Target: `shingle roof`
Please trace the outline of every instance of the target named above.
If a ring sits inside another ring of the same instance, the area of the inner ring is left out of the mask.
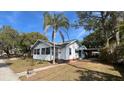
[[[72,40],[67,41],[60,43],[56,43],[56,47],[60,47],[61,48],[66,46],[67,45],[77,41],[78,40],[74,39]],[[53,42],[46,41],[42,40],[37,40],[33,46],[32,45],[31,50],[33,48],[37,45],[42,42],[45,43],[50,46],[53,46]]]

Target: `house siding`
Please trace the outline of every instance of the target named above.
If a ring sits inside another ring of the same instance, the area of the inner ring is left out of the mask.
[[[67,60],[76,59],[79,57],[77,52],[76,54],[75,51],[75,50],[79,48],[79,46],[76,42],[74,43],[73,43],[61,49],[60,48],[61,53],[59,53],[58,58],[63,60]],[[71,55],[69,55],[69,48],[71,48]]]
[[[44,48],[49,47],[51,46],[46,45],[42,43],[38,44],[34,49],[40,49],[40,54],[39,55],[35,54],[33,54],[33,59],[44,60],[51,61],[53,59],[52,52],[51,48],[50,49],[50,54],[46,55],[42,55],[41,53],[41,49]]]
[[[59,50],[60,52],[58,54],[58,59],[60,59],[61,61],[61,59],[64,60],[65,60],[66,56],[66,48],[63,48]]]
[[[55,50],[57,51],[56,60],[72,60],[80,58],[79,57],[79,53],[76,52],[76,49],[77,51],[80,47],[81,46],[77,43],[79,42],[73,42],[69,44],[68,44],[62,48],[60,47],[59,47]],[[36,49],[40,49],[40,54],[38,55],[33,53],[33,59],[43,60],[52,61],[53,60],[52,47],[51,49],[52,45],[47,44],[44,42],[40,42],[40,43],[36,45],[33,49],[33,50]],[[46,55],[45,53],[45,55],[41,54],[41,49],[44,48],[48,48],[46,47],[50,47],[50,54]],[[71,47],[71,55],[69,54],[69,50]]]
[[[79,48],[79,46],[76,42],[74,43],[73,43],[70,45],[66,47],[66,60],[71,60],[79,58],[78,53],[75,52],[75,50]],[[71,48],[71,56],[69,53],[69,48]]]

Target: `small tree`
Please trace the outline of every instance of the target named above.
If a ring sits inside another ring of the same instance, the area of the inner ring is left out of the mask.
[[[47,37],[46,37],[43,35],[37,32],[32,32],[28,33],[24,33],[19,35],[19,39],[20,38],[18,43],[19,47],[22,51],[23,54],[27,53],[31,54],[30,51],[31,53],[30,49],[31,45],[32,45],[39,39],[46,40],[47,41],[48,40]]]
[[[19,35],[17,31],[16,30],[9,26],[3,26],[0,30],[0,40],[1,46],[1,50],[5,50],[3,51],[6,52],[9,57],[10,53],[9,51],[12,49],[16,48],[17,47],[17,43],[19,39],[18,37]]]

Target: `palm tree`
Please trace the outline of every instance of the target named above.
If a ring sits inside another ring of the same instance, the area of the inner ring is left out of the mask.
[[[52,35],[53,49],[53,64],[55,64],[55,55],[56,57],[55,52],[56,52],[55,47],[55,40],[56,34],[58,31],[61,37],[63,42],[64,42],[64,35],[61,29],[63,28],[67,30],[62,30],[65,31],[68,36],[67,31],[68,27],[69,29],[69,20],[62,14],[54,14],[56,13],[52,14],[51,14],[47,12],[45,12],[44,15],[44,28],[45,32],[48,32],[49,27],[50,28],[54,31],[52,31]]]

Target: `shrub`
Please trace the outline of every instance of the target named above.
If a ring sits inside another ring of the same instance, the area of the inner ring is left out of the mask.
[[[101,61],[107,63],[105,62],[110,62],[110,56],[109,49],[107,48],[103,48],[101,49],[100,50],[100,54],[99,58]]]
[[[104,48],[100,50],[100,55],[99,60],[100,58],[101,62],[108,63],[124,63],[124,45],[119,45],[121,46],[117,46],[112,53],[111,51],[110,53],[111,48]]]
[[[124,63],[124,44],[121,45],[116,47],[113,53],[113,57],[114,63]]]

